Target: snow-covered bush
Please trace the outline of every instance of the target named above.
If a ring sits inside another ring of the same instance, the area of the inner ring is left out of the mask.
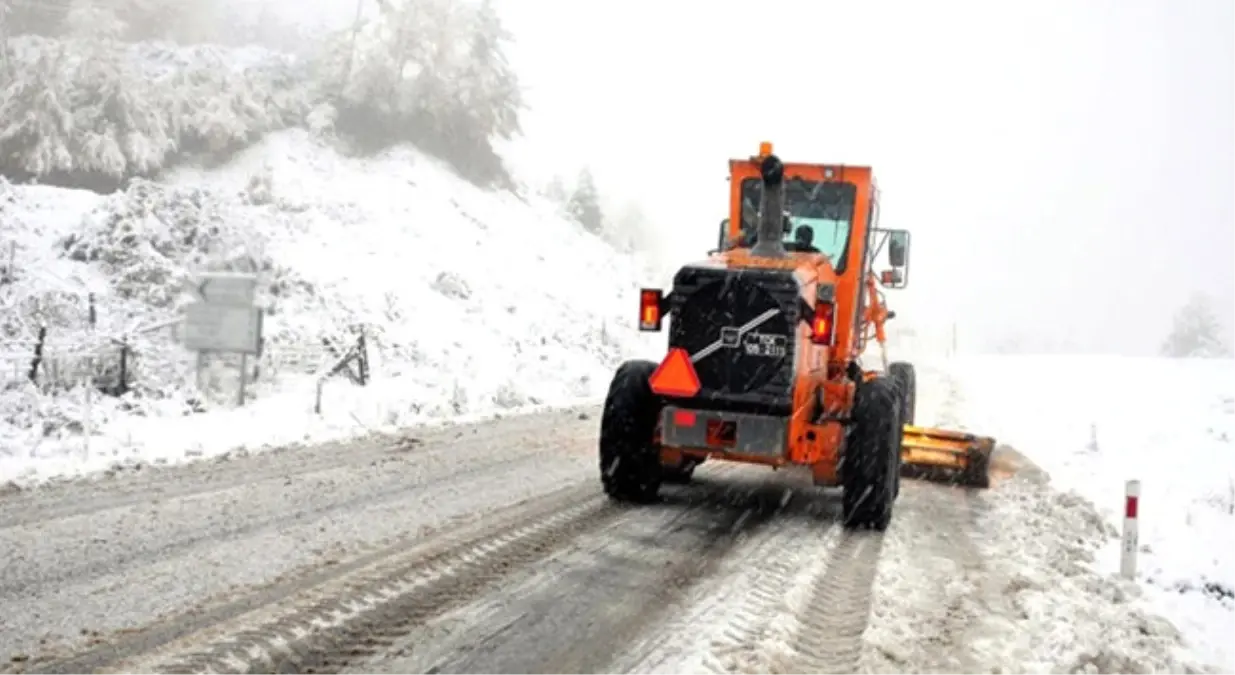
[[[62,240],[61,244],[67,256],[78,262],[101,263],[107,270],[116,293],[122,298],[136,300],[153,307],[168,308],[175,303],[192,271],[208,269],[226,271],[258,272],[270,269],[273,263],[263,254],[263,242],[256,228],[245,228],[243,215],[227,201],[205,189],[174,187],[137,179],[123,192],[118,192],[85,217],[79,229]]]
[[[78,406],[63,405],[69,401],[60,402],[53,398],[45,397],[32,383],[24,383],[9,389],[4,397],[4,405],[0,407],[0,424],[5,424],[22,429],[32,429],[44,437],[66,433],[80,433],[85,426]]]
[[[258,174],[257,180],[235,195],[223,194],[215,190],[186,185],[172,186],[135,178],[126,190],[109,196],[83,218],[79,226],[58,241],[64,256],[76,262],[100,265],[117,297],[168,316],[193,297],[188,288],[194,274],[205,270],[253,273],[261,276],[263,305],[271,316],[322,304],[315,287],[294,268],[278,263],[268,250],[272,222],[294,217],[270,196],[269,175]],[[285,337],[275,330],[266,334],[267,342],[277,346]]]

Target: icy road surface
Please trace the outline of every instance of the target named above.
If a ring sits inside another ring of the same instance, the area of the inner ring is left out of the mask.
[[[596,476],[596,409],[577,409],[154,470],[0,496],[0,608],[0,668],[18,672],[308,671],[319,672],[829,672],[1197,670],[1181,656],[1175,630],[1119,596],[1128,589],[1085,568],[1084,526],[1060,516],[1047,486],[1025,469],[985,493],[905,480],[894,526],[885,534],[843,532],[837,492],[812,488],[801,475],[719,463],[704,464],[691,486],[665,486],[663,503],[646,507],[618,507],[602,497]]]

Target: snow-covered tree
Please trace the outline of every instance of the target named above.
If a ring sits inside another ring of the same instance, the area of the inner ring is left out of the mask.
[[[162,167],[164,159],[175,145],[168,132],[168,119],[161,109],[164,97],[137,69],[119,42],[127,28],[114,9],[98,0],[73,0],[66,18],[67,30],[77,58],[72,77],[74,85],[70,94],[74,123],[73,133],[69,146],[74,158],[74,170],[118,180],[128,176],[148,174]]]
[[[64,73],[65,54],[63,48],[41,52],[33,60],[13,69],[14,78],[6,81],[0,93],[0,170],[5,176],[23,178],[70,171],[73,167],[73,157],[69,147],[73,130],[72,102],[69,95],[69,82]]]
[[[131,41],[168,39],[186,42],[206,40],[216,36],[219,21],[215,14],[223,3],[212,0],[193,0],[189,2],[182,0],[106,0],[112,7],[116,15],[125,25],[124,39]]]
[[[449,99],[445,125],[439,126],[440,134],[448,141],[448,154],[462,163],[476,179],[486,182],[508,178],[500,158],[491,146],[493,141],[510,139],[520,132],[519,114],[525,105],[517,76],[505,57],[504,48],[512,37],[502,25],[491,0],[483,0],[463,26],[470,39],[469,49],[455,69],[451,80],[455,95]]]
[[[469,116],[471,123],[492,137],[508,140],[520,131],[519,112],[525,105],[517,76],[505,57],[504,48],[512,37],[502,25],[491,0],[482,0],[472,19],[470,28],[471,44],[457,83],[459,94],[457,101],[462,107],[461,112]]]
[[[128,42],[152,40],[169,40],[185,44],[190,44],[208,41],[225,41],[237,31],[246,28],[237,12],[231,11],[232,4],[220,0],[125,0],[69,0],[60,35],[80,35],[83,27],[82,20],[95,16],[108,22],[104,29],[112,32],[112,37]]]
[[[4,24],[2,33],[8,38],[25,35],[35,35],[48,36],[60,33],[67,8],[62,3],[53,3],[13,2],[9,0],[0,0],[0,11],[4,12]]]
[[[601,234],[604,230],[604,220],[600,202],[600,197],[590,170],[584,168],[580,172],[574,189],[567,204],[567,211],[571,217],[588,231],[594,234]]]
[[[1231,355],[1230,347],[1223,342],[1221,335],[1221,327],[1215,315],[1209,297],[1202,293],[1196,293],[1176,312],[1172,329],[1161,347],[1163,355],[1175,358],[1211,358]]]
[[[175,142],[168,132],[169,120],[161,109],[162,97],[156,87],[136,73],[131,64],[126,64],[118,59],[110,61],[88,59],[81,62],[76,80],[79,84],[74,93],[74,115],[76,130],[73,146],[78,168],[114,178],[149,174],[162,168],[165,157],[175,148]]]
[[[569,193],[561,176],[555,175],[545,186],[542,192],[544,196],[559,206],[564,208],[569,200]]]
[[[278,63],[247,63],[243,70],[217,46],[177,47],[165,43],[126,43],[132,39],[202,37],[221,23],[233,24],[227,43],[256,34],[228,18],[224,0],[66,0],[57,7],[56,40],[22,36],[20,49],[11,50],[14,76],[0,79],[0,175],[20,180],[36,178],[53,184],[112,189],[118,181],[155,172],[179,157],[203,153],[216,156],[234,151],[268,131],[301,123],[335,135],[370,151],[409,141],[452,164],[460,174],[479,184],[513,186],[494,144],[518,134],[523,92],[504,52],[509,38],[491,2],[468,3],[461,0],[379,0],[378,16],[337,34],[308,69],[293,66],[288,58]]]
[[[601,210],[614,214],[612,218],[606,218],[607,224],[605,235],[607,240],[617,248],[624,251],[645,250],[652,248],[654,239],[651,232],[650,219],[639,204],[632,201],[628,201],[615,208],[605,208]]]
[[[16,180],[39,179],[45,183],[110,191],[130,177],[154,174],[178,156],[203,154],[218,157],[254,141],[265,132],[304,122],[313,89],[311,78],[287,57],[273,53],[238,70],[232,52],[216,46],[174,47],[165,43],[129,45],[116,40],[117,22],[103,10],[83,3],[72,8],[72,34],[55,40],[27,37],[16,39],[21,48],[14,50],[14,78],[0,80],[0,175]]]
[[[327,46],[319,63],[327,95],[337,100],[338,114],[334,129],[370,151],[409,140],[451,163],[463,175],[481,184],[509,179],[492,145],[494,141],[509,139],[519,132],[519,113],[523,106],[521,89],[513,70],[506,61],[504,49],[509,38],[491,4],[484,2],[475,6],[455,0],[409,0],[399,3],[379,1],[379,16],[356,30],[341,31]]]
[[[101,0],[71,0],[64,21],[64,31],[67,36],[94,44],[103,43],[113,43],[120,40],[128,28],[120,18],[114,6]]]

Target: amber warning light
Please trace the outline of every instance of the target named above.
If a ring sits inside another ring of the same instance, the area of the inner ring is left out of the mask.
[[[674,348],[669,350],[665,359],[653,373],[649,379],[649,385],[653,392],[659,395],[685,398],[694,396],[700,389],[699,379],[688,354],[682,348]]]
[[[642,289],[640,295],[640,314],[639,327],[640,331],[660,331],[662,326],[662,315],[661,311],[662,293],[659,289]]]

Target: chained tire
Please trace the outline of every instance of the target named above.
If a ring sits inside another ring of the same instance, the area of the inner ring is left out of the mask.
[[[843,494],[842,501],[843,521],[846,528],[884,531],[890,524],[899,481],[902,429],[900,418],[902,407],[897,385],[891,377],[881,376],[859,385],[856,393],[853,416],[854,426],[848,438],[841,469]]]
[[[623,363],[614,374],[605,402],[600,425],[599,453],[601,481],[605,493],[616,502],[648,503],[656,499],[663,478],[658,449],[652,444],[659,415],[664,405],[662,399],[650,390],[649,379],[657,365],[649,361],[634,360]]]

